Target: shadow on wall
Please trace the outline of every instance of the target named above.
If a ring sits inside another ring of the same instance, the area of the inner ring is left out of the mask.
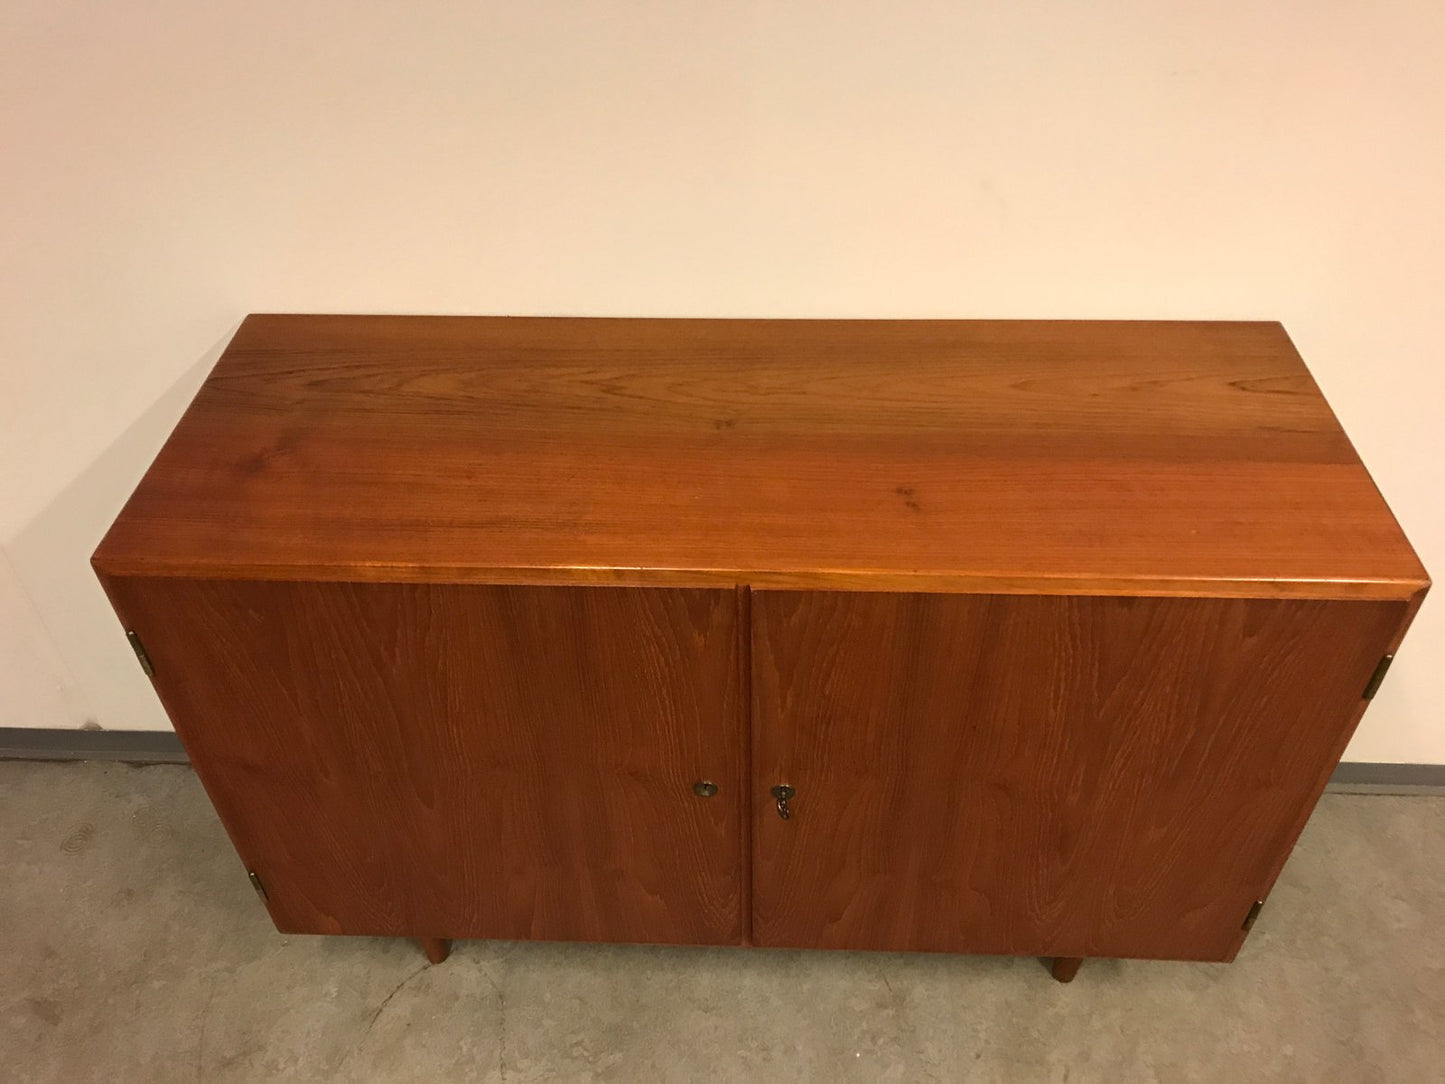
[[[147,680],[141,672],[89,563],[91,554],[234,334],[234,327],[187,370],[5,547],[20,581],[42,617],[59,654],[84,691],[98,723],[107,730],[169,729],[169,724]]]

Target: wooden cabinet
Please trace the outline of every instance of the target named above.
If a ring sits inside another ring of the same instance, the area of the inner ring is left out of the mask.
[[[436,959],[447,937],[526,938],[1030,954],[1059,957],[1061,979],[1085,956],[1230,960],[1272,885],[1429,583],[1424,571],[1278,324],[623,320],[250,316],[95,554],[95,566],[275,923],[283,931],[416,936]]]

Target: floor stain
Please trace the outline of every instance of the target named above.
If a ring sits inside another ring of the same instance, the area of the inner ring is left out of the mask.
[[[63,1015],[61,1006],[59,1002],[51,999],[35,998],[26,998],[25,1004],[32,1014],[46,1024],[52,1026],[58,1025],[61,1021]]]
[[[94,838],[95,828],[89,823],[82,823],[71,831],[61,844],[61,849],[65,854],[78,855],[88,849]]]

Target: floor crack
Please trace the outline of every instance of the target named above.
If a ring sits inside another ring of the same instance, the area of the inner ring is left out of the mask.
[[[203,1063],[207,1025],[212,1002],[215,994],[219,979],[217,976],[213,976],[201,1016],[195,1066],[195,1077],[198,1082],[203,1080]]]
[[[429,968],[430,964],[423,964],[414,971],[399,981],[380,1003],[372,1014],[363,1032],[342,1060],[342,1065],[359,1049],[371,1032],[380,1016],[395,997],[406,985]]]
[[[481,970],[497,997],[498,1007],[498,1024],[499,1038],[498,1061],[499,1078],[505,1084],[507,1077],[506,1052],[507,1044],[507,1027],[505,995],[501,986],[488,969],[484,967]]]

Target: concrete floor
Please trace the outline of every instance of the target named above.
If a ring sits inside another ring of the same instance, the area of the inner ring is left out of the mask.
[[[0,762],[0,1077],[7,1081],[356,1080],[1168,1080],[1428,1081],[1445,1076],[1445,798],[1327,796],[1234,966],[1090,961],[1070,987],[1054,983],[1036,960],[462,942],[443,966],[429,969],[413,944],[390,940],[282,936],[272,930],[192,773],[185,767]]]

